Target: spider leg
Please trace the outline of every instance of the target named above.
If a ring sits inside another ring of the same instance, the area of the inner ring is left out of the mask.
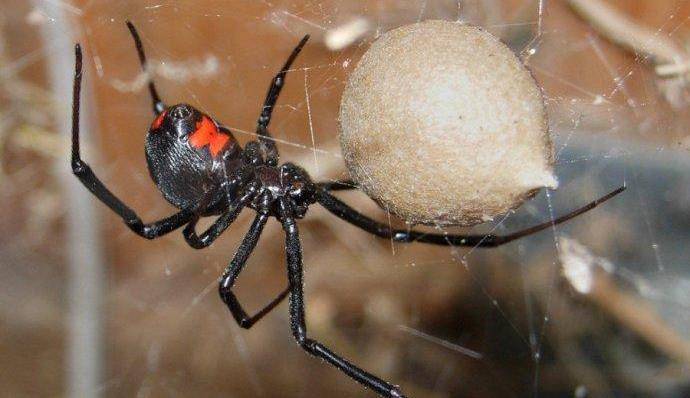
[[[289,286],[267,305],[253,316],[249,316],[242,307],[235,295],[231,290],[227,290],[223,299],[230,310],[233,317],[240,327],[245,329],[249,329],[282,302],[287,296],[290,291]]]
[[[261,114],[257,122],[257,133],[260,133],[258,129],[262,127],[267,128],[271,120],[273,110],[285,82],[286,75],[292,64],[306,43],[309,38],[309,35],[305,35],[294,49],[281,69],[273,79],[268,91],[263,105]],[[268,136],[268,132],[263,130],[262,134]]]
[[[229,209],[222,214],[210,227],[198,236],[195,228],[199,219],[198,215],[194,217],[183,230],[183,234],[186,241],[190,246],[196,249],[201,249],[209,246],[234,222],[241,212],[243,208],[247,205],[254,195],[254,190],[249,190],[233,203],[229,205]]]
[[[242,153],[243,158],[245,159],[247,163],[253,166],[258,166],[264,164],[265,160],[262,155],[263,147],[262,149],[262,144],[256,141],[249,141],[245,146]]]
[[[110,192],[94,173],[88,164],[81,159],[79,138],[80,98],[82,71],[82,55],[81,48],[78,43],[75,47],[76,61],[73,94],[72,139],[71,164],[72,171],[89,191],[123,219],[128,227],[137,234],[148,239],[154,239],[179,228],[194,218],[194,212],[189,209],[185,209],[164,219],[151,223],[144,224],[139,216],[116,196]]]
[[[305,35],[294,49],[281,69],[274,77],[265,98],[261,113],[258,119],[256,133],[259,137],[259,140],[263,145],[266,151],[267,159],[267,163],[271,165],[277,165],[278,161],[278,152],[276,146],[267,129],[270,123],[275,104],[285,83],[286,75],[292,64],[306,43],[310,35]]]
[[[243,240],[231,262],[220,279],[219,288],[220,297],[227,306],[236,322],[242,327],[246,329],[250,328],[257,322],[282,302],[287,295],[288,289],[282,292],[266,306],[261,310],[252,316],[248,316],[234,294],[231,290],[234,285],[236,279],[239,275],[256,245],[266,223],[268,219],[268,214],[259,214],[254,220],[252,225]]]
[[[329,191],[333,191],[348,190],[357,189],[358,185],[352,180],[348,179],[349,180],[342,180],[328,181],[316,183],[317,187],[324,190]]]
[[[143,72],[147,74],[147,61],[142,42],[138,33],[131,21],[127,20],[126,23],[133,38]],[[165,104],[161,100],[151,76],[149,79],[148,87],[152,101],[154,113],[157,115],[161,113],[166,108]]]
[[[468,235],[436,234],[410,230],[393,229],[387,225],[376,221],[360,213],[324,190],[318,191],[316,200],[329,211],[343,220],[377,236],[401,242],[410,242],[414,241],[438,245],[481,247],[496,247],[567,221],[594,208],[624,191],[627,187],[623,186],[583,206],[555,219],[506,235],[489,234],[485,235]]]
[[[296,221],[291,216],[282,215],[281,221],[286,234],[286,250],[290,293],[289,308],[291,329],[294,337],[300,346],[308,353],[324,360],[356,381],[373,390],[385,397],[393,398],[404,397],[398,387],[381,379],[349,362],[320,343],[308,337],[305,316],[303,289],[302,251]]]

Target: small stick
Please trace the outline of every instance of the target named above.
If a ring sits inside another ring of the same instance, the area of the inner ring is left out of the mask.
[[[619,322],[637,334],[658,350],[668,356],[684,363],[690,364],[690,342],[670,326],[664,320],[646,300],[620,289],[609,275],[615,267],[607,260],[595,256],[586,248],[572,239],[562,238],[560,242],[561,250],[560,256],[566,277],[576,291],[609,314]]]
[[[586,20],[603,36],[609,40],[634,52],[651,58],[655,64],[676,64],[688,62],[688,55],[685,50],[672,40],[649,28],[639,24],[609,5],[600,0],[569,0],[570,5],[582,18]],[[680,73],[686,73],[688,69],[683,69]]]
[[[588,297],[594,302],[609,313],[620,322],[637,333],[653,346],[671,358],[690,364],[690,343],[666,323],[646,301],[624,292],[618,288],[608,275],[598,271],[593,290]]]

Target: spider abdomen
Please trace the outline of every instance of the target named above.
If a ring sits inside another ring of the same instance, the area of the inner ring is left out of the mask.
[[[225,163],[239,156],[241,151],[237,142],[228,130],[221,128],[208,116],[185,104],[178,104],[163,111],[153,123],[146,138],[146,156],[150,175],[167,201],[181,209],[199,206],[207,212],[214,213],[219,209],[215,202],[219,198],[218,192],[227,180]]]
[[[219,186],[216,174],[213,169],[213,159],[200,151],[190,150],[185,142],[178,142],[160,134],[148,134],[146,142],[146,157],[150,174],[152,178],[167,201],[180,209],[188,207],[200,202],[213,193],[217,186]]]

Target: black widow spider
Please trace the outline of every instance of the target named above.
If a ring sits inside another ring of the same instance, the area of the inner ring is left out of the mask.
[[[361,214],[328,192],[356,188],[351,181],[314,183],[303,169],[291,163],[279,164],[278,150],[267,129],[277,100],[291,65],[309,38],[305,36],[298,44],[272,82],[264,102],[256,130],[258,140],[249,142],[242,149],[229,130],[209,116],[186,104],[167,106],[162,102],[152,81],[148,85],[156,117],[147,134],[145,149],[150,175],[166,199],[181,211],[159,221],[144,223],[136,213],[106,188],[80,156],[79,133],[80,91],[82,72],[82,54],[80,44],[75,45],[76,60],[73,93],[72,156],[71,163],[74,174],[96,197],[122,218],[130,229],[144,238],[153,239],[185,226],[183,233],[186,242],[195,249],[207,248],[235,220],[244,207],[251,207],[257,214],[250,228],[219,281],[219,295],[241,327],[248,329],[273,309],[289,294],[290,325],[294,338],[305,351],[328,362],[358,382],[386,397],[403,397],[399,388],[359,368],[307,335],[303,291],[302,253],[296,220],[304,217],[309,206],[317,202],[336,216],[372,234],[398,242],[419,242],[450,246],[495,247],[566,221],[593,208],[623,191],[622,187],[564,216],[508,235],[465,235],[433,234],[408,230],[397,230]],[[286,235],[285,247],[287,259],[288,287],[254,316],[248,316],[231,290],[270,217],[274,217],[281,223]],[[127,25],[134,40],[142,68],[146,71],[146,58],[140,38],[133,24],[128,21]],[[199,217],[219,216],[206,231],[198,235],[195,228]]]

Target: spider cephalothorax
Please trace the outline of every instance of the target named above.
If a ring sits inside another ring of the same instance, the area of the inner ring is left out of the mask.
[[[165,198],[180,210],[176,214],[151,223],[144,223],[137,214],[108,189],[81,158],[79,140],[79,120],[82,59],[81,48],[77,43],[73,105],[72,144],[72,170],[86,188],[120,217],[133,232],[151,240],[183,227],[186,243],[197,249],[207,247],[226,230],[244,208],[249,207],[257,213],[239,248],[219,280],[219,295],[239,325],[248,329],[290,295],[289,311],[291,331],[298,344],[307,352],[324,360],[382,396],[394,398],[403,396],[399,388],[359,368],[318,342],[308,337],[305,315],[303,289],[302,252],[296,220],[304,217],[310,204],[318,203],[338,217],[376,236],[401,242],[419,242],[450,246],[495,247],[566,221],[591,209],[621,192],[622,187],[564,216],[506,235],[466,235],[438,234],[390,228],[389,224],[380,223],[356,211],[330,193],[331,191],[357,188],[351,181],[314,183],[304,169],[290,163],[278,165],[278,151],[268,131],[273,109],[283,86],[288,70],[307,40],[306,35],[291,54],[283,67],[273,79],[257,122],[256,139],[241,148],[230,131],[205,114],[186,104],[168,107],[161,101],[153,82],[148,83],[156,117],[146,138],[146,155],[150,174]],[[282,224],[285,234],[285,247],[289,286],[253,317],[246,313],[232,291],[235,282],[255,247],[266,223],[272,216]],[[142,67],[146,70],[146,59],[140,39],[133,25],[127,22],[134,39]],[[207,231],[197,234],[196,227],[199,217],[218,215]]]

